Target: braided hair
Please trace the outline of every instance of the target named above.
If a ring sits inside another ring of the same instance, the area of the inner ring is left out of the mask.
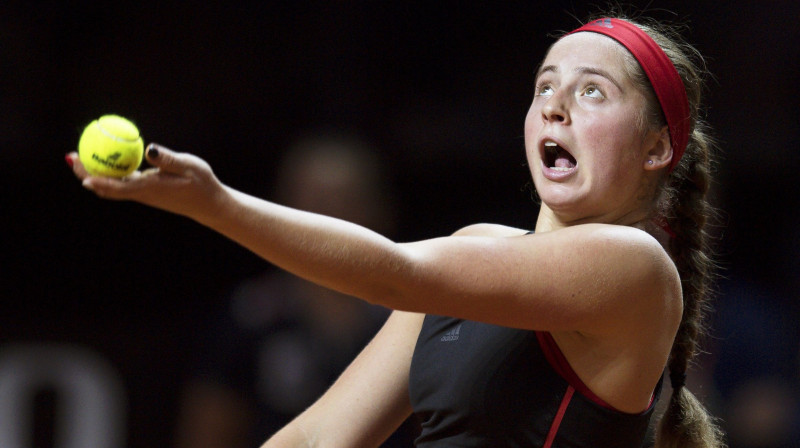
[[[656,432],[656,448],[716,448],[724,446],[722,432],[697,398],[685,387],[686,373],[693,359],[699,352],[700,339],[705,334],[704,319],[709,307],[715,268],[708,225],[714,211],[707,199],[712,177],[713,160],[716,144],[701,116],[701,103],[704,69],[703,59],[697,50],[685,42],[676,31],[654,22],[646,24],[625,18],[650,35],[672,61],[683,81],[688,98],[692,124],[686,151],[677,166],[670,172],[665,174],[661,190],[657,195],[654,219],[667,229],[671,237],[667,248],[680,274],[684,304],[682,318],[668,361],[669,376],[672,386],[672,393]],[[642,118],[643,125],[659,128],[665,125],[666,121],[647,77],[631,55],[631,74],[648,97],[648,109]]]

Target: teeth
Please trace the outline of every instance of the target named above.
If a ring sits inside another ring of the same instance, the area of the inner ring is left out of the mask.
[[[573,168],[567,167],[551,167],[552,170],[557,171],[562,171],[564,172],[569,171]]]
[[[550,141],[546,141],[545,143],[544,141],[544,146],[549,147],[554,147],[558,145],[554,142]]]

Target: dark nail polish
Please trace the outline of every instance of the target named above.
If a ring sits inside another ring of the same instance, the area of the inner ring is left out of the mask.
[[[149,147],[147,152],[148,158],[155,159],[159,156],[159,152],[157,148],[153,147]]]
[[[65,158],[65,160],[67,164],[70,168],[73,167],[74,162],[70,156],[68,155],[66,155]]]

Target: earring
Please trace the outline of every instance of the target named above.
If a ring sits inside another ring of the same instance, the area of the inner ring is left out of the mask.
[[[651,158],[647,163],[652,166],[654,163],[654,162]]]

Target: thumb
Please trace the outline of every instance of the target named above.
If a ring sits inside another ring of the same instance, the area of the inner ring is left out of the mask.
[[[186,178],[194,178],[203,182],[208,182],[214,178],[212,170],[208,163],[202,159],[190,153],[177,152],[155,143],[152,143],[147,146],[146,156],[148,163],[157,169],[159,173]]]
[[[146,152],[146,158],[149,164],[160,169],[162,171],[175,174],[182,174],[186,168],[187,161],[182,160],[181,154],[155,143],[152,143],[148,145]]]

